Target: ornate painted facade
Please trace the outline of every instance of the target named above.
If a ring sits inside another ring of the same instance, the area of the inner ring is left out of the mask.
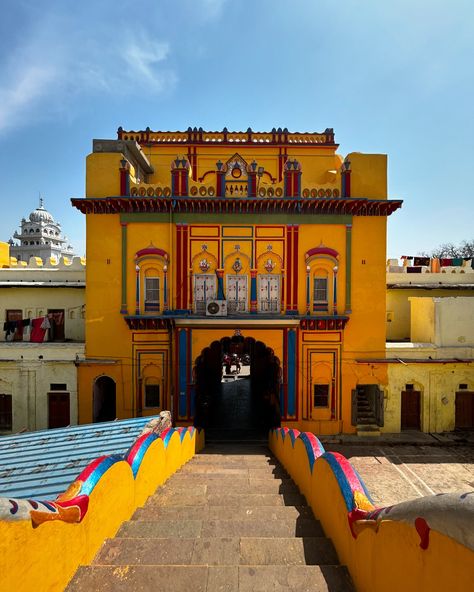
[[[387,156],[355,153],[340,157],[332,128],[320,133],[293,133],[280,129],[269,132],[207,132],[196,128],[181,132],[127,132],[119,128],[117,140],[94,140],[92,153],[87,158],[86,197],[71,201],[87,218],[86,360],[79,368],[79,422],[103,419],[153,414],[169,408],[178,424],[212,425],[222,374],[222,355],[230,351],[250,357],[251,392],[262,427],[280,423],[317,433],[353,432],[351,414],[356,387],[372,386],[375,406],[387,383],[386,369],[375,374],[358,360],[385,356],[385,266],[386,220],[403,202],[387,199]]]

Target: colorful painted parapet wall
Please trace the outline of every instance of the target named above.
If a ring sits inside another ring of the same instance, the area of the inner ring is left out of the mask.
[[[126,453],[99,457],[87,466],[65,492],[52,501],[0,498],[0,590],[31,591],[62,591],[79,565],[89,563],[105,539],[114,536],[122,522],[129,519],[134,510],[143,504],[149,496],[204,445],[204,433],[191,428],[168,428],[160,434],[148,433],[140,435]]]
[[[282,463],[310,504],[315,515],[320,521],[327,536],[332,539],[341,563],[347,565],[357,592],[376,592],[465,591],[471,589],[474,570],[474,493],[444,494],[425,497],[384,508],[376,508],[362,480],[347,459],[338,453],[326,452],[317,438],[313,434],[285,428],[270,431],[269,442],[271,450]]]

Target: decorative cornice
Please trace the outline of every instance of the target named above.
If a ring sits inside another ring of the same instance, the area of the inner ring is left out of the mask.
[[[148,128],[138,131],[126,131],[119,127],[117,133],[118,140],[133,141],[141,145],[165,145],[169,144],[192,145],[221,145],[225,144],[240,145],[287,145],[333,147],[338,147],[334,140],[334,131],[331,127],[322,132],[289,132],[287,128],[274,128],[269,132],[256,132],[249,128],[245,131],[229,131],[226,127],[221,131],[206,131],[202,128],[190,127],[185,131],[153,131]]]
[[[85,214],[155,213],[181,212],[196,213],[249,214],[253,213],[266,214],[281,213],[304,214],[347,214],[355,216],[388,216],[402,206],[402,200],[379,200],[363,198],[268,198],[260,198],[174,197],[160,198],[138,197],[108,197],[104,198],[72,198],[72,205]]]

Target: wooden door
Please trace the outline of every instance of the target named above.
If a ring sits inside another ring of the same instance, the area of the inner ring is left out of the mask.
[[[65,341],[65,328],[64,309],[48,309],[48,316],[51,324],[49,340],[52,341]]]
[[[70,397],[69,393],[49,393],[48,399],[49,413],[49,421],[48,428],[54,428],[65,427],[70,425]]]
[[[6,311],[6,322],[12,322],[21,321],[23,316],[22,310],[11,309]],[[20,322],[17,326],[14,332],[12,341],[23,341],[23,326]]]
[[[407,391],[402,391],[401,396],[401,430],[421,430],[421,391],[409,390]]]
[[[455,429],[470,429],[474,428],[474,392],[472,391],[463,390],[456,392],[455,405]]]

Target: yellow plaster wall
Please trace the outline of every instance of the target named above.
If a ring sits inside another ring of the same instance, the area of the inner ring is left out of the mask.
[[[365,154],[357,152],[347,154],[346,158],[351,164],[351,197],[357,197],[373,199],[387,199],[387,155],[383,154]]]
[[[352,232],[352,289],[351,298],[352,312],[344,334],[346,356],[352,354],[361,357],[383,357],[385,345],[385,325],[386,307],[385,298],[386,288],[385,281],[386,221],[385,217],[354,217]]]
[[[474,390],[474,368],[471,364],[465,363],[434,364],[412,363],[402,364],[392,363],[388,365],[388,387],[386,391],[385,412],[385,424],[381,431],[388,432],[399,432],[401,423],[401,391],[405,389],[406,384],[414,384],[414,390],[421,390],[421,428],[423,432],[438,432],[451,431],[455,428],[455,394],[461,384],[468,384],[469,389]]]
[[[120,195],[120,161],[125,157],[120,153],[92,153],[87,156],[86,161],[86,197],[95,197],[97,198]],[[89,250],[87,252],[89,257]]]
[[[178,432],[173,434],[166,449],[161,439],[155,440],[147,450],[135,480],[128,462],[124,461],[113,464],[101,478],[91,493],[88,511],[80,524],[70,524],[58,521],[46,522],[34,529],[30,521],[0,521],[0,590],[22,592],[62,592],[79,566],[89,564],[106,538],[113,537],[122,523],[130,518],[135,509],[139,506],[185,462],[203,447],[205,435],[195,432],[193,436],[186,434],[181,444]]]
[[[4,242],[0,242],[0,268],[5,268],[10,267],[10,265],[9,244]]]
[[[436,329],[436,308],[432,298],[410,298],[411,313],[410,317],[411,321],[410,328],[410,338],[412,342],[431,343],[435,343]]]
[[[120,315],[121,295],[121,228],[118,215],[98,215],[88,214],[87,219],[87,248],[88,262],[86,272],[86,355],[90,357],[99,356],[118,356],[122,351],[122,345],[128,336],[129,330]]]

